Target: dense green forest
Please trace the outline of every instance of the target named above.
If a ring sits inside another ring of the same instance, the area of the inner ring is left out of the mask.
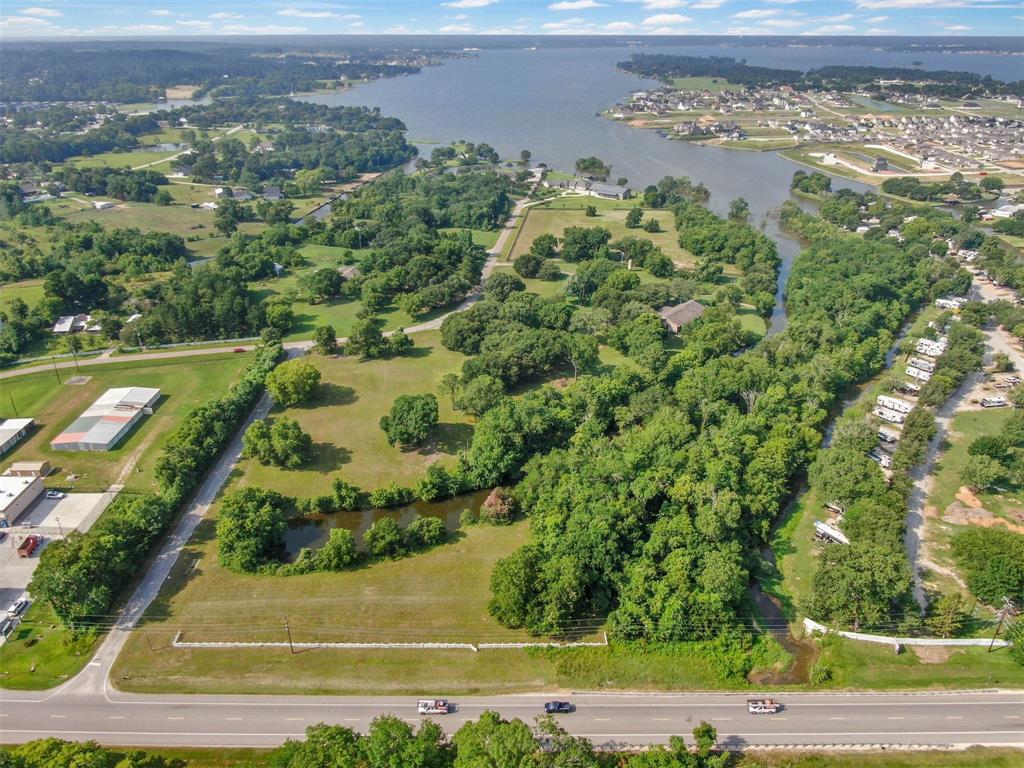
[[[163,96],[164,88],[185,84],[201,86],[197,96],[210,92],[222,96],[286,94],[316,88],[320,80],[367,79],[416,73],[420,66],[400,63],[408,57],[408,52],[366,49],[346,50],[343,55],[320,55],[240,44],[199,46],[192,44],[170,48],[135,44],[92,45],[86,48],[76,44],[49,42],[7,43],[0,52],[0,101],[57,101],[98,100],[116,102],[152,101]]]
[[[711,338],[683,335],[683,349],[641,374],[620,372],[581,380],[578,389],[588,406],[571,439],[558,446],[547,432],[541,441],[555,448],[528,461],[515,493],[531,524],[532,542],[497,564],[492,577],[492,612],[504,624],[543,634],[565,634],[607,618],[618,635],[664,641],[728,637],[743,615],[747,582],[762,567],[758,553],[773,520],[797,478],[814,456],[830,407],[848,385],[878,371],[898,327],[913,308],[957,279],[960,271],[953,262],[925,260],[891,240],[868,241],[834,231],[812,233],[813,220],[792,207],[785,214],[790,226],[801,227],[814,244],[797,258],[788,286],[789,330],[737,356],[736,347],[707,345],[724,337],[719,328]],[[550,398],[547,408],[557,414],[570,394]],[[677,221],[685,223],[692,214],[685,202],[676,206]],[[481,458],[471,448],[469,460],[475,471]]]
[[[641,76],[668,80],[675,77],[719,77],[736,84],[754,87],[791,86],[800,90],[821,89],[851,90],[862,86],[871,90],[877,79],[905,81],[886,85],[885,90],[901,93],[919,93],[935,97],[958,98],[984,93],[1024,95],[1024,80],[1006,83],[971,72],[942,70],[929,71],[899,67],[834,65],[804,71],[748,65],[745,60],[719,56],[701,57],[680,55],[638,53],[618,65],[621,69]]]

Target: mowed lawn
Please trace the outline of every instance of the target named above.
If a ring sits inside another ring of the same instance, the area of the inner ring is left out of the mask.
[[[560,237],[567,227],[604,227],[612,233],[612,241],[629,236],[649,239],[656,245],[680,267],[689,269],[695,265],[696,259],[691,253],[679,246],[673,215],[670,211],[645,209],[644,221],[654,218],[658,220],[663,231],[658,233],[649,233],[641,228],[631,229],[626,227],[625,220],[629,210],[637,205],[628,201],[603,201],[587,197],[563,197],[546,207],[536,206],[528,209],[521,230],[509,256],[510,261],[528,251],[534,239],[542,234],[548,233]],[[598,216],[586,217],[586,205],[595,205],[598,209]],[[738,275],[738,270],[726,264],[726,272]],[[571,204],[578,207],[560,207]]]
[[[43,278],[34,278],[15,282],[7,283],[0,285],[0,309],[5,309],[8,304],[16,299],[21,299],[31,308],[43,295]]]
[[[76,375],[91,378],[83,385],[59,383],[55,371],[30,374],[0,381],[3,403],[0,410],[5,416],[12,415],[12,402],[19,416],[35,418],[37,425],[35,431],[4,458],[4,462],[28,460],[47,460],[58,470],[51,476],[50,485],[83,491],[105,490],[111,483],[122,482],[128,491],[141,492],[153,490],[155,459],[184,414],[200,404],[223,395],[252,354],[223,354],[82,366],[80,370],[62,369],[58,373],[63,382]],[[105,452],[53,451],[49,443],[108,388],[127,386],[154,387],[161,389],[162,396],[153,415],[144,417],[135,428],[115,449]],[[73,482],[64,480],[69,473],[78,474],[81,478]],[[119,481],[122,471],[130,462],[135,466]]]
[[[229,242],[213,228],[214,210],[194,209],[185,204],[162,206],[151,203],[124,202],[112,200],[114,207],[101,210],[95,209],[90,202],[82,203],[68,197],[44,203],[51,207],[55,215],[71,223],[86,221],[96,221],[106,228],[137,228],[144,232],[168,232],[185,238],[188,249],[197,257],[211,257]],[[254,234],[264,229],[266,225],[256,222],[241,224],[238,230]],[[168,185],[163,187],[175,194],[177,185]],[[84,196],[72,192],[71,197],[87,200]],[[199,238],[190,242],[189,238]]]
[[[183,630],[183,639],[285,641],[284,617],[288,618],[294,641],[510,641],[527,639],[523,633],[503,629],[487,612],[490,573],[496,560],[511,553],[528,539],[525,520],[508,527],[476,526],[464,530],[451,542],[430,551],[401,560],[378,563],[352,571],[288,577],[236,575],[217,565],[212,521],[203,521],[141,625],[156,650],[150,652],[146,637],[136,631],[115,664],[111,677],[121,689],[135,691],[306,693],[350,693],[496,692],[549,687],[555,675],[551,662],[521,650],[474,652],[467,650],[305,650],[292,654],[285,648],[230,650],[196,649],[178,650],[169,646],[176,632]]]
[[[315,449],[314,460],[306,469],[285,470],[264,466],[253,460],[243,461],[238,468],[238,484],[274,489],[289,495],[304,496],[329,492],[333,480],[338,477],[367,490],[381,486],[390,481],[409,486],[423,476],[429,464],[440,461],[450,465],[471,440],[472,428],[466,416],[452,409],[448,398],[437,393],[440,380],[446,373],[458,373],[466,356],[446,349],[440,344],[440,332],[430,331],[414,335],[415,347],[409,354],[387,360],[360,361],[353,357],[326,357],[314,354],[310,360],[322,372],[322,382],[315,401],[305,406],[272,411],[271,418],[283,416],[298,421],[313,438]],[[378,422],[399,395],[432,393],[438,396],[439,422],[428,444],[419,450],[404,450],[388,444]]]

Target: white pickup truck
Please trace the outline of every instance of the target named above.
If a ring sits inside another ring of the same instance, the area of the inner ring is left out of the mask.
[[[436,699],[434,700],[419,700],[417,707],[418,714],[423,715],[436,715],[447,714],[453,709],[447,699]]]
[[[769,697],[764,699],[748,699],[747,702],[748,713],[753,714],[774,714],[781,710],[781,704],[776,700]]]

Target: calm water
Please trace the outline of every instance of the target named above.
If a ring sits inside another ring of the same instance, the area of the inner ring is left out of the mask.
[[[437,517],[444,520],[449,532],[459,528],[461,512],[466,509],[477,511],[489,493],[488,489],[432,503],[416,502],[406,506],[390,510],[368,510],[296,517],[289,520],[286,536],[286,549],[292,557],[303,547],[317,548],[326,542],[332,528],[346,528],[354,532],[358,549],[362,550],[362,536],[376,520],[391,516],[404,529],[418,516]]]
[[[453,61],[438,67],[426,68],[419,75],[376,81],[348,92],[304,97],[308,101],[333,105],[374,105],[406,122],[411,141],[442,143],[460,139],[491,143],[503,157],[516,157],[524,147],[533,153],[532,162],[544,162],[553,168],[571,171],[578,157],[594,154],[612,165],[612,177],[625,176],[636,189],[668,176],[687,176],[704,182],[713,193],[708,206],[723,215],[732,199],[743,196],[750,203],[751,221],[777,242],[784,261],[777,305],[769,327],[774,334],[786,325],[781,291],[800,244],[780,232],[771,212],[789,198],[789,180],[798,166],[775,153],[726,150],[664,139],[652,131],[635,129],[597,116],[632,90],[657,86],[657,82],[628,75],[615,69],[615,63],[627,57],[629,49],[609,48],[557,48],[533,50],[485,50],[475,59]],[[866,190],[867,186],[837,178],[833,185]],[[421,144],[421,151],[428,156],[433,144]],[[708,47],[709,51],[721,54],[726,50]]]

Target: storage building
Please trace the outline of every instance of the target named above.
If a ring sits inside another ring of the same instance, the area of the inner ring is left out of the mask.
[[[26,477],[0,476],[0,521],[4,521],[9,525],[13,524],[36,500],[43,492],[44,488],[42,479],[38,477]]]
[[[0,455],[2,455],[10,450],[28,434],[34,423],[33,418],[22,418],[20,419],[12,419],[0,420]]]
[[[160,395],[160,389],[140,387],[110,388],[59,435],[51,441],[51,447],[55,450],[88,451],[105,451],[114,448],[130,431],[144,414],[149,414]]]

